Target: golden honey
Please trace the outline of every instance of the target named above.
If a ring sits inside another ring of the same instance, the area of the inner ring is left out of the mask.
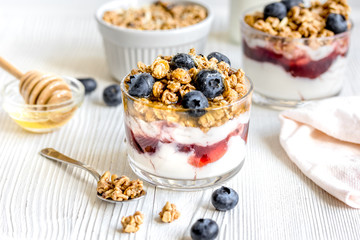
[[[47,104],[27,104],[19,90],[19,82],[17,79],[6,84],[2,90],[1,94],[2,98],[2,107],[17,124],[22,128],[28,131],[38,133],[44,133],[53,131],[65,125],[73,116],[76,111],[81,105],[84,98],[85,92],[83,84],[74,78],[64,76],[61,78],[66,81],[71,91],[71,99],[64,102]],[[69,94],[62,95],[63,92],[56,94],[56,99],[63,96],[69,96]]]
[[[65,110],[64,109],[57,111],[32,112],[22,111],[24,112],[9,112],[10,117],[21,127],[26,130],[33,132],[43,133],[44,132],[49,132],[61,127],[69,121],[72,117],[77,107],[72,107],[72,108]]]

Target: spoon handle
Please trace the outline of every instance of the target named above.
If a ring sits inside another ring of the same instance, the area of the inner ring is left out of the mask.
[[[66,156],[52,148],[45,148],[40,151],[40,155],[49,159],[57,161],[68,164],[73,166],[78,167],[87,171],[93,175],[97,182],[99,180],[101,176],[95,169],[90,166]]]

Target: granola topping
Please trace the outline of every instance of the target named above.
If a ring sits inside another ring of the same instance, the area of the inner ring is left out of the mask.
[[[323,4],[317,0],[311,2],[311,7],[306,7],[302,4],[292,7],[287,14],[287,16],[280,21],[278,18],[272,17],[264,18],[264,14],[261,12],[256,12],[252,14],[246,15],[244,19],[247,24],[252,27],[263,32],[276,36],[294,38],[312,38],[333,36],[335,32],[326,29],[326,19],[330,13],[342,14],[348,22],[348,30],[350,26],[349,16],[350,8],[347,3],[347,0],[328,0]]]
[[[166,223],[170,223],[179,218],[180,216],[180,212],[177,210],[176,205],[168,202],[166,202],[166,203],[162,210],[159,214],[160,217],[162,221]]]
[[[171,80],[176,81],[174,82],[179,82],[181,84],[187,84],[191,82],[191,80],[192,80],[190,75],[189,72],[184,69],[180,68],[178,68],[173,71],[172,70],[171,76]]]
[[[144,220],[144,213],[143,215],[140,211],[136,211],[134,215],[131,215],[126,217],[122,217],[121,223],[123,227],[123,232],[126,233],[133,233],[137,232],[140,228],[140,225],[143,224]]]
[[[155,78],[160,79],[164,78],[167,74],[169,72],[170,68],[168,61],[164,60],[160,58],[157,58],[152,64],[150,68],[152,76]]]
[[[102,19],[106,22],[119,27],[141,30],[164,30],[180,28],[190,26],[198,23],[204,20],[207,16],[207,10],[202,6],[194,4],[186,4],[172,3],[157,1],[148,6],[140,7],[142,8],[119,9],[105,12]]]
[[[145,194],[145,190],[143,190],[143,182],[138,179],[131,181],[127,176],[123,176],[119,177],[115,174],[111,175],[109,171],[106,171],[102,176],[98,182],[97,187],[97,191],[99,195],[106,199],[111,199],[115,201],[125,201],[131,199],[136,198]]]
[[[246,101],[238,104],[238,100],[245,96],[249,90],[247,85],[244,72],[240,69],[236,70],[231,68],[228,63],[223,61],[219,62],[215,57],[209,59],[205,56],[196,54],[195,49],[191,49],[188,54],[195,63],[195,67],[188,69],[178,67],[173,70],[172,63],[173,56],[159,56],[153,63],[148,66],[140,61],[137,65],[138,69],[133,69],[129,75],[125,78],[125,90],[129,91],[131,83],[130,77],[137,74],[144,73],[149,73],[154,77],[155,82],[152,86],[152,95],[146,98],[137,98],[137,100],[128,100],[124,102],[125,111],[129,111],[130,116],[149,122],[160,120],[165,120],[171,122],[175,122],[183,126],[190,127],[200,127],[205,133],[212,127],[219,126],[249,110],[250,104]],[[197,74],[203,70],[214,70],[221,78],[224,88],[220,95],[213,98],[208,98],[208,111],[202,116],[196,117],[186,114],[187,109],[182,106],[182,100],[185,95],[191,91],[196,90]],[[212,108],[218,108],[222,106],[222,109],[212,111]]]

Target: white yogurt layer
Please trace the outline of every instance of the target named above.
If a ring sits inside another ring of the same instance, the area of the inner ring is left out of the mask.
[[[152,174],[162,177],[176,179],[198,179],[219,176],[233,170],[243,162],[245,158],[246,148],[246,144],[239,134],[230,138],[228,142],[228,149],[224,156],[215,162],[206,165],[198,169],[187,162],[192,153],[185,153],[177,151],[177,147],[175,143],[166,143],[168,144],[159,143],[156,152],[152,154],[144,153],[146,154],[140,154],[128,143],[128,154],[133,162],[141,169]]]
[[[185,127],[178,124],[174,124],[171,126],[165,126],[163,121],[150,122],[146,122],[140,119],[134,118],[129,115],[126,120],[127,127],[128,125],[135,135],[140,135],[146,137],[154,138],[173,142],[173,141],[179,144],[195,144],[199,146],[204,146],[211,145],[220,141],[224,139],[232,132],[239,127],[240,124],[248,123],[250,114],[249,111],[242,114],[238,117],[236,119],[230,120],[224,124],[218,127],[212,127],[208,132],[204,133],[200,128],[192,127]]]
[[[283,67],[272,63],[254,61],[244,55],[243,58],[244,68],[247,74],[252,80],[254,82],[255,90],[260,93],[268,97],[287,100],[306,100],[329,97],[338,94],[342,89],[346,63],[346,58],[339,56],[332,64],[328,70],[317,78],[311,79],[300,77],[294,77],[283,69]]]

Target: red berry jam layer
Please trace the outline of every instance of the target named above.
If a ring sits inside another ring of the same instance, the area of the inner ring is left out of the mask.
[[[181,144],[175,143],[178,151],[186,153],[192,153],[188,160],[188,163],[195,167],[200,168],[207,165],[207,164],[215,162],[222,158],[228,149],[228,143],[231,137],[236,136],[240,136],[246,143],[247,139],[248,129],[249,123],[241,124],[224,139],[216,143],[206,146],[201,146],[194,144]],[[159,142],[165,144],[170,143],[174,144],[174,141],[167,139],[159,139],[141,135],[135,135],[133,131],[125,124],[126,135],[129,142],[132,147],[140,154],[152,154],[156,153]]]
[[[328,55],[326,57],[319,60],[312,60],[310,56],[304,50],[304,54],[294,59],[288,59],[282,54],[277,53],[267,48],[259,47],[252,48],[243,40],[243,51],[245,55],[249,58],[259,62],[267,62],[279,65],[287,72],[291,74],[294,77],[302,77],[310,79],[315,79],[327,71],[339,55],[345,57],[348,51],[348,45],[346,41],[346,46],[336,46],[334,50]]]

